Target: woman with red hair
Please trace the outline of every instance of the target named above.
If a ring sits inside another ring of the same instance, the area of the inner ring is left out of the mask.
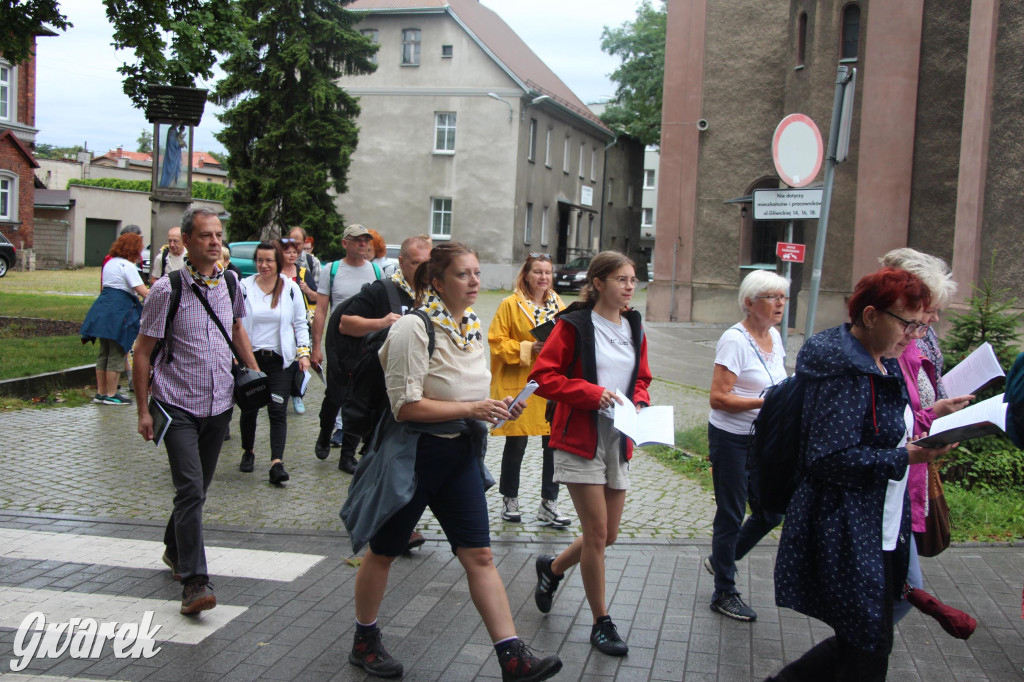
[[[368,232],[371,237],[371,248],[374,255],[370,260],[379,267],[384,277],[389,277],[395,273],[396,269],[396,263],[387,257],[387,246],[382,236],[375,230],[369,228]]]
[[[797,357],[796,375],[806,383],[801,426],[801,467],[804,477],[788,506],[775,567],[776,604],[827,622],[835,632],[769,680],[885,680],[893,639],[893,605],[904,589],[909,558],[910,506],[906,485],[909,464],[932,461],[952,448],[925,449],[909,443],[913,421],[907,418],[907,396],[897,357],[926,332],[932,293],[918,277],[904,270],[884,268],[859,280],[848,306],[851,322],[822,332],[808,339]]]
[[[143,248],[142,236],[128,231],[119,237],[110,249],[109,258],[102,269],[102,288],[100,296],[91,307],[80,330],[83,343],[99,340],[99,352],[96,366],[97,390],[93,403],[109,405],[131,405],[131,400],[117,391],[120,372],[125,366],[127,350],[132,348],[139,331],[142,307],[139,297],[148,295],[148,291],[136,267]]]

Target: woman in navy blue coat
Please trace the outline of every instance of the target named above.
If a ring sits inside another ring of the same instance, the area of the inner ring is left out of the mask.
[[[849,304],[850,323],[819,333],[807,341],[797,357],[796,373],[807,380],[801,432],[803,479],[788,507],[775,568],[776,603],[823,621],[835,629],[835,636],[826,639],[778,673],[774,680],[885,680],[893,636],[892,605],[902,592],[907,573],[910,508],[906,487],[908,464],[931,461],[952,448],[925,449],[907,443],[906,394],[897,359],[905,347],[925,333],[930,292],[920,279],[906,271],[886,267],[859,280]]]

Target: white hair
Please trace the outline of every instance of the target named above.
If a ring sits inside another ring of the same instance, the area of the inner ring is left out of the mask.
[[[788,295],[790,280],[774,272],[765,270],[754,270],[744,277],[738,290],[738,304],[743,313],[747,314],[751,311],[746,302],[753,299],[757,296],[771,292],[781,291]]]
[[[938,309],[943,309],[947,307],[957,290],[957,285],[952,279],[952,274],[948,265],[940,258],[909,248],[900,248],[888,252],[879,260],[882,266],[892,267],[904,270],[913,274],[923,281],[930,291],[931,295],[931,307]]]

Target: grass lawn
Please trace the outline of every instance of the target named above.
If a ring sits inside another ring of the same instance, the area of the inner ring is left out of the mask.
[[[43,337],[23,339],[19,338],[0,338],[3,349],[0,359],[0,379],[7,379],[32,375],[95,363],[98,347],[93,344],[82,344],[80,336]]]
[[[24,317],[41,318],[82,322],[99,292],[90,297],[74,295],[57,295],[26,293],[15,293],[7,292],[0,283],[0,316],[7,317]]]
[[[91,267],[75,270],[37,270],[29,272],[9,271],[7,275],[0,279],[0,302],[7,293],[47,293],[98,296],[100,288],[100,267]]]

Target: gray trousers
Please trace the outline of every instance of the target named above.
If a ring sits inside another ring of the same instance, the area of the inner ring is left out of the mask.
[[[215,416],[200,418],[173,406],[161,403],[172,420],[164,439],[175,491],[173,511],[166,527],[164,540],[169,556],[174,560],[183,583],[196,578],[205,580],[208,576],[203,536],[202,515],[208,487],[212,481],[222,445],[230,424],[233,408]]]

